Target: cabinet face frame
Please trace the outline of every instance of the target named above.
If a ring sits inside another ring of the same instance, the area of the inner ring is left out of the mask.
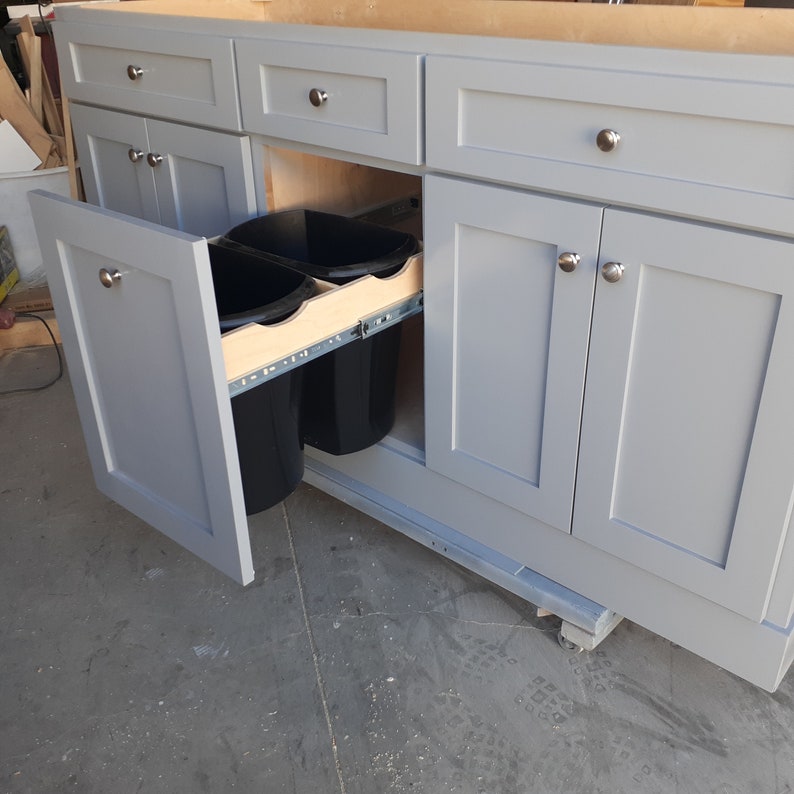
[[[794,268],[784,266],[794,255],[793,241],[609,208],[605,214],[601,262],[619,261],[626,267],[623,277],[613,285],[599,278],[594,308],[573,527],[574,536],[756,621],[763,619],[791,516],[794,482],[794,417],[788,396],[794,375],[791,341],[794,337],[794,313],[790,302],[794,289]]]

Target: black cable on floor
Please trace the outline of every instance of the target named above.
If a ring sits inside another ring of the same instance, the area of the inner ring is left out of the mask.
[[[0,391],[0,396],[5,395],[24,392],[33,392],[43,390],[50,387],[60,379],[64,373],[63,360],[58,344],[52,331],[46,320],[37,314],[25,312],[16,313],[16,317],[21,317],[34,318],[43,323],[52,340],[58,361],[58,374],[48,382],[42,385],[31,387],[26,387]]]

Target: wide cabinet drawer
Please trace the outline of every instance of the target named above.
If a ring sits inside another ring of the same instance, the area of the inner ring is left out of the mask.
[[[421,56],[413,53],[377,51],[360,48],[253,39],[235,41],[244,127],[250,132],[412,164],[422,163],[420,94]]]
[[[70,99],[210,126],[239,130],[240,124],[232,39],[149,29],[118,28],[62,22],[56,24],[56,42],[63,86]]]
[[[97,485],[102,492],[181,545],[244,585],[254,578],[230,396],[253,387],[323,351],[325,341],[338,348],[359,326],[382,327],[400,318],[401,306],[417,301],[422,282],[421,255],[412,257],[398,273],[382,280],[368,275],[308,300],[294,315],[276,326],[245,326],[221,337],[207,240],[202,238],[36,190],[29,195],[32,212],[58,318],[88,452]]]
[[[430,56],[427,60],[427,164],[434,168],[517,184],[697,214],[704,208],[693,205],[705,195],[697,186],[727,188],[747,194],[794,197],[792,136],[794,132],[794,88],[752,80],[739,73],[728,77],[680,75],[611,69]],[[721,208],[712,205],[708,212],[720,214]]]

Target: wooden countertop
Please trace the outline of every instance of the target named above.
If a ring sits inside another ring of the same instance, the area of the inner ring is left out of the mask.
[[[664,5],[611,5],[602,3],[550,2],[546,0],[133,0],[91,7],[114,13],[141,13],[217,19],[236,19],[267,22],[462,34],[728,52],[794,55],[794,9]],[[702,0],[706,2],[726,2],[734,0]]]

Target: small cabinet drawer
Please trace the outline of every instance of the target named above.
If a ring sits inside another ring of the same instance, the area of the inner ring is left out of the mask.
[[[244,128],[250,132],[412,164],[422,163],[420,94],[421,58],[418,54],[266,40],[237,40],[236,45]]]
[[[794,91],[791,86],[726,76],[714,68],[711,75],[699,76],[511,62],[430,56],[427,61],[427,163],[434,168],[533,187],[696,214],[703,213],[702,201],[716,189],[734,191],[736,209],[749,195],[794,198],[791,139],[794,134]],[[729,211],[720,207],[708,207],[707,212]]]
[[[228,129],[240,129],[240,116],[237,96],[232,39],[147,29],[114,28],[96,25],[80,25],[56,22],[56,42],[65,93],[72,99],[161,117]]]

